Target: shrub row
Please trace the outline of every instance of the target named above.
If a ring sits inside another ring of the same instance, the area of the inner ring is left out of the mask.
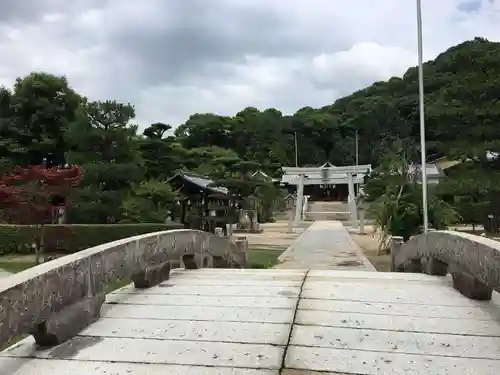
[[[181,224],[105,224],[95,225],[91,224],[73,225],[46,225],[41,228],[36,226],[24,225],[0,225],[0,255],[13,254],[25,254],[34,253],[33,244],[36,243],[43,231],[44,253],[54,252],[67,254],[76,252],[91,247],[105,243],[137,235],[159,231],[184,228]]]

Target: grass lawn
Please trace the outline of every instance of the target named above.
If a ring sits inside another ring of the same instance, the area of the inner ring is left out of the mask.
[[[260,269],[264,269],[271,268],[278,263],[278,257],[284,252],[280,250],[266,249],[249,249],[248,254],[248,258],[249,268]]]
[[[17,273],[32,267],[36,264],[35,263],[30,261],[17,261],[5,260],[0,258],[0,269],[12,273]]]

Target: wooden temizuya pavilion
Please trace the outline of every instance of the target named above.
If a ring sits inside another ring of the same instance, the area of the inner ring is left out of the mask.
[[[227,229],[227,224],[232,224],[237,222],[237,207],[240,199],[236,196],[231,194],[227,188],[215,186],[214,181],[205,176],[201,176],[190,172],[179,172],[168,181],[175,191],[176,190],[179,196],[176,203],[177,211],[174,215],[178,217],[185,228],[192,229],[197,229],[209,232],[214,233],[217,226],[223,228],[224,234],[228,236]]]

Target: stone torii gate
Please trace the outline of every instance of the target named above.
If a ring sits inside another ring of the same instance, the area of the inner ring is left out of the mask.
[[[295,228],[299,225],[302,215],[302,208],[304,200],[304,185],[335,185],[348,184],[348,202],[351,221],[356,222],[357,218],[356,195],[354,186],[363,184],[365,176],[369,174],[372,170],[371,165],[343,166],[334,166],[329,163],[326,163],[319,167],[282,167],[284,174],[280,183],[285,184],[297,186],[297,195],[294,222]]]

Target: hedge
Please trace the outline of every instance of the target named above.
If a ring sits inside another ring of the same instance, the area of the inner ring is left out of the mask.
[[[91,247],[105,243],[137,235],[159,231],[184,228],[181,224],[173,223],[171,224],[110,224],[52,225],[44,225],[43,230],[44,253],[60,253],[67,254],[76,252]],[[25,254],[34,253],[33,244],[36,243],[41,233],[42,229],[36,226],[24,225],[0,225],[0,255],[12,254],[16,253],[21,254]]]

